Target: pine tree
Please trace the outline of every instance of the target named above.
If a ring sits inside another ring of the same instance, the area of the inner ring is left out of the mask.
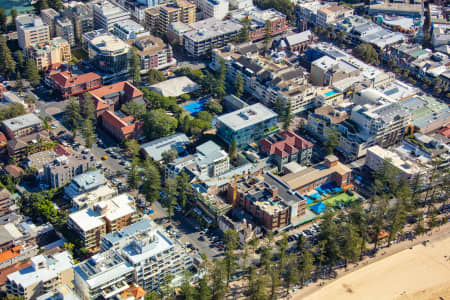
[[[264,42],[264,46],[266,51],[270,48],[270,44],[272,40],[272,24],[270,20],[267,20],[265,24],[265,31]]]
[[[291,124],[293,120],[292,110],[291,107],[291,103],[289,102],[285,110],[282,121],[283,121],[283,129],[285,130],[289,129],[289,127]]]
[[[127,183],[131,189],[135,189],[137,188],[139,184],[139,180],[138,167],[138,158],[134,157],[136,158],[133,158],[130,168],[127,178]]]
[[[81,129],[81,131],[83,138],[85,142],[85,146],[88,148],[91,148],[94,142],[94,130],[93,121],[90,119],[84,119],[83,125]]]
[[[65,122],[67,126],[69,126],[72,132],[74,137],[75,137],[77,132],[79,128],[79,123],[82,119],[82,117],[80,113],[80,108],[79,104],[74,98],[70,98],[64,112],[64,122]]]
[[[84,93],[82,97],[80,99],[80,110],[81,115],[84,119],[94,121],[95,119],[95,111],[96,109],[93,97],[90,93]]]
[[[0,29],[2,33],[7,33],[7,18],[6,13],[4,8],[0,8]]]
[[[41,78],[40,77],[39,71],[38,71],[35,60],[31,59],[28,59],[26,62],[25,70],[27,75],[27,79],[30,81],[31,85],[35,86],[35,85],[39,84]]]
[[[12,57],[10,50],[7,44],[6,37],[7,36],[0,36],[0,71],[3,76],[8,79],[9,79],[11,74],[15,71],[15,62]]]
[[[234,138],[230,146],[229,151],[229,156],[232,161],[234,161],[237,157],[237,144],[235,139]]]
[[[298,264],[300,274],[300,278],[302,286],[311,278],[311,274],[314,268],[314,260],[313,256],[309,250],[305,250],[302,254],[299,260],[299,266]]]
[[[49,8],[49,5],[47,0],[37,0],[34,5],[34,8],[37,14],[40,14],[41,10]]]
[[[242,77],[239,73],[236,77],[235,84],[234,82],[235,93],[236,97],[240,98],[242,95],[244,91],[244,82]]]
[[[17,11],[14,7],[13,10],[12,8],[10,14],[12,21],[11,26],[11,30],[14,31],[16,31],[16,19],[18,15]]]
[[[133,83],[137,83],[141,82],[141,78],[140,69],[141,71],[140,64],[140,59],[136,52],[134,47],[131,47],[129,53],[129,58],[130,72],[133,79]]]
[[[143,185],[143,192],[148,202],[152,203],[158,199],[159,199],[159,193],[161,189],[161,180],[159,171],[151,161],[147,159],[144,164],[144,169],[145,179]]]
[[[14,58],[16,62],[16,70],[20,72],[23,72],[25,64],[25,63],[22,51],[20,50],[16,50],[14,53]]]
[[[49,0],[48,3],[49,7],[50,7],[57,11],[61,10],[63,6],[62,4],[62,0]]]

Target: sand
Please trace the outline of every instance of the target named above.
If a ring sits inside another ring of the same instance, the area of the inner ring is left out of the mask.
[[[368,265],[328,284],[307,297],[296,296],[290,299],[321,300],[325,299],[366,300],[374,299],[379,300],[387,299],[404,300],[415,299],[413,300],[450,299],[450,236],[442,240],[432,242],[424,246],[420,244],[411,249],[407,249]]]

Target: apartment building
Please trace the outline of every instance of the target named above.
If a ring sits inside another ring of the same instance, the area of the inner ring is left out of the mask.
[[[26,58],[35,60],[38,69],[43,69],[55,64],[61,64],[70,62],[72,59],[71,52],[71,48],[69,42],[63,38],[59,37],[56,37],[44,43],[35,44],[31,44],[29,48],[26,49]]]
[[[127,194],[121,194],[111,199],[98,202],[91,208],[86,208],[69,215],[67,226],[76,233],[81,238],[84,247],[93,252],[99,251],[100,239],[108,233],[117,231],[138,221],[139,215],[135,208],[133,198]]]
[[[185,33],[192,30],[192,29],[189,25],[179,22],[176,22],[169,24],[168,30],[166,35],[167,35],[168,40],[171,44],[175,44],[174,43],[178,45],[183,46],[183,37],[184,33]]]
[[[46,131],[41,130],[41,131],[34,132],[24,136],[18,137],[8,140],[7,145],[8,155],[20,161],[27,159],[28,155],[36,152],[46,150],[43,144],[51,139],[49,135]],[[36,141],[40,141],[43,143],[36,143]]]
[[[7,275],[5,283],[7,294],[24,297],[25,300],[34,299],[40,296],[51,291],[54,291],[63,285],[73,286],[72,282],[74,278],[74,274],[73,269],[74,265],[70,253],[66,251],[51,255],[39,255],[30,259],[31,266],[19,271]]]
[[[8,139],[13,139],[26,136],[33,133],[43,131],[43,123],[41,119],[33,113],[29,113],[24,115],[2,121],[2,128]]]
[[[354,16],[353,15],[353,9],[345,5],[337,5],[335,6],[331,6],[326,8],[322,8],[317,11],[317,16],[316,21],[317,25],[326,28],[331,25],[348,17]]]
[[[3,188],[0,191],[0,217],[2,217],[10,213],[10,207],[12,206],[13,202],[11,198],[11,195],[7,189]]]
[[[313,107],[317,92],[315,87],[308,83],[306,72],[296,67],[286,60],[277,61],[260,56],[257,51],[253,52],[246,52],[246,50],[237,50],[226,47],[222,49],[213,49],[211,68],[217,69],[222,58],[227,66],[227,78],[230,82],[234,82],[239,74],[244,82],[244,89],[262,101],[265,105],[270,106],[275,104],[277,98],[281,98],[286,106],[290,104],[292,113],[297,113]]]
[[[125,41],[149,36],[151,34],[146,30],[145,30],[143,26],[131,20],[127,20],[119,23],[115,23],[114,26],[113,33],[121,39]]]
[[[336,60],[328,56],[324,56],[314,61],[311,64],[311,80],[314,85],[321,86],[328,86],[340,81],[348,78],[353,77],[359,76],[360,72],[358,67],[344,60]]]
[[[280,171],[284,170],[284,165],[293,161],[302,165],[306,165],[310,164],[314,144],[296,134],[291,129],[277,134],[276,134],[271,137],[266,138],[260,141],[260,148],[266,155],[270,156],[271,160],[275,163]]]
[[[228,0],[196,0],[195,3],[200,10],[202,14],[203,19],[214,17],[218,20],[222,20],[223,19],[227,16],[229,9],[229,4]]]
[[[123,41],[117,37],[102,29],[97,31],[88,32],[83,35],[83,44],[87,51],[90,59],[96,68],[101,74],[103,79],[103,83],[108,84],[123,79],[127,77],[129,60],[128,56],[129,46]]]
[[[66,184],[71,181],[74,176],[87,172],[90,168],[95,168],[96,161],[94,156],[90,154],[84,154],[76,152],[72,152],[71,154],[59,156],[52,162],[44,166],[44,177],[46,181],[52,188],[64,186]]]
[[[228,154],[212,141],[209,141],[196,147],[196,154],[181,157],[168,164],[165,169],[165,178],[174,178],[183,171],[192,176],[193,177],[203,178],[208,177],[216,177],[228,171],[230,167]]]
[[[49,8],[41,10],[40,15],[41,18],[43,22],[49,26],[49,31],[51,39],[52,38],[56,36],[55,27],[56,20],[60,15],[59,13],[52,8]]]
[[[214,125],[217,130],[217,135],[230,146],[235,141],[238,148],[243,148],[254,142],[256,142],[263,138],[267,135],[275,133],[277,129],[278,115],[274,112],[262,104],[257,103],[236,111],[219,116],[213,121]]]
[[[145,11],[145,20],[146,28],[153,32],[157,32],[161,34],[165,34],[168,30],[169,24],[176,22],[181,22],[187,24],[193,24],[196,20],[196,5],[186,0],[177,0],[172,3],[164,4],[156,7],[150,8]]]
[[[235,11],[232,15],[232,18],[235,22],[240,23],[245,19],[249,21],[249,40],[251,41],[260,40],[264,38],[266,34],[267,28],[267,24],[271,23],[270,24],[270,32],[272,36],[280,34],[284,32],[288,29],[287,23],[286,16],[280,12],[272,8],[270,9],[262,10],[256,7],[252,7],[247,9]]]
[[[136,285],[148,291],[155,290],[164,283],[165,277],[169,274],[175,277],[175,281],[179,279],[182,275],[192,264],[192,259],[180,245],[172,240],[148,219],[144,219],[117,232],[106,235],[102,239],[102,251],[74,268],[75,276],[75,289],[83,300],[113,298],[124,290]]]
[[[71,20],[74,28],[75,39],[77,42],[81,42],[82,36],[84,33],[89,32],[94,30],[94,18],[92,9],[82,2],[77,2],[71,1],[73,2],[63,3],[63,10],[62,14]]]
[[[91,4],[93,9],[94,27],[96,29],[103,29],[109,32],[112,32],[114,28],[114,24],[129,20],[131,18],[129,13],[120,7],[115,5],[107,0],[99,0]]]
[[[316,188],[328,183],[334,183],[337,187],[344,188],[351,184],[351,169],[340,162],[336,156],[332,155],[328,155],[325,159],[325,161],[294,173],[290,173],[281,177],[281,180],[292,190],[304,195],[310,192]]]
[[[55,28],[56,36],[61,37],[67,41],[69,42],[70,46],[75,46],[75,38],[74,27],[71,20],[69,18],[65,17],[58,17],[57,19],[56,17]]]
[[[94,170],[75,176],[72,180],[64,189],[64,196],[72,202],[72,206],[74,210],[79,210],[87,208],[92,208],[95,203],[111,199],[117,195],[117,190],[109,186],[103,174],[98,170]]]
[[[232,203],[234,195],[236,195],[235,203],[234,207],[239,207],[254,217],[257,223],[267,230],[280,230],[298,224],[300,218],[305,214],[306,204],[306,199],[299,194],[292,191],[275,175],[268,172],[262,175],[243,179],[235,185],[231,182],[228,186],[227,197],[228,202]]]
[[[135,52],[138,56],[140,60],[141,68],[141,72],[147,72],[151,69],[155,69],[160,70],[172,66],[176,64],[176,60],[173,56],[173,50],[169,43],[167,45],[161,38],[151,35],[146,36],[128,41],[128,44],[135,47]]]
[[[19,46],[21,49],[25,49],[29,47],[33,44],[40,43],[44,43],[50,41],[50,33],[49,26],[43,22],[41,18],[33,14],[27,14],[23,15],[19,15],[16,19],[16,24],[18,39]]]
[[[80,75],[75,75],[67,71],[63,71],[49,76],[45,79],[47,85],[56,90],[60,93],[61,97],[65,98],[82,94],[91,90],[97,89],[102,86],[102,77],[94,72],[85,73]]]
[[[214,18],[210,18],[191,24],[192,30],[183,34],[183,44],[184,48],[190,56],[198,57],[210,54],[212,49],[222,47],[226,45],[240,32],[242,25],[230,20],[220,21]]]

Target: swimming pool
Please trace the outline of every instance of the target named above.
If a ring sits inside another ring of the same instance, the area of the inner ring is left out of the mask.
[[[195,102],[191,103],[184,106],[182,107],[185,109],[192,115],[196,115],[199,112],[204,110],[204,104],[210,99],[206,98]]]
[[[330,97],[339,93],[338,91],[332,90],[334,91],[330,91],[324,94],[326,97]]]

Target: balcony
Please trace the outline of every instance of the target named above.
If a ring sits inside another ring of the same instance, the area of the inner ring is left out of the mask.
[[[121,282],[116,283],[104,289],[101,294],[104,299],[108,299],[113,297],[120,293],[129,288],[129,286],[125,281],[121,281]]]

